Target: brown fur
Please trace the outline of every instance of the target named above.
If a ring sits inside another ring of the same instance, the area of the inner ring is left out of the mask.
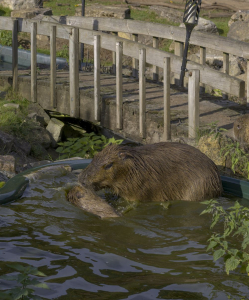
[[[67,196],[67,200],[82,209],[86,211],[94,214],[100,217],[100,218],[119,217],[119,216],[111,206],[97,195],[96,194],[90,187],[80,186],[74,186],[69,192]]]
[[[235,138],[241,145],[247,149],[249,148],[249,114],[247,114],[239,117],[234,123],[233,129]]]
[[[82,171],[79,177],[79,182],[91,186],[96,190],[103,188],[109,188],[116,194],[130,201],[155,201],[178,200],[184,200],[197,201],[205,199],[209,199],[220,196],[222,192],[222,187],[221,182],[216,165],[205,155],[195,148],[186,144],[174,143],[158,143],[136,147],[132,147],[121,145],[109,145],[96,155],[93,160],[86,169]]]

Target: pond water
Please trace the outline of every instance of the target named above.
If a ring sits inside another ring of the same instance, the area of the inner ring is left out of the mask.
[[[65,190],[68,181],[76,181],[75,175],[71,174],[57,178],[51,178],[33,183],[26,190],[23,197],[17,201],[1,207],[0,212],[0,224],[1,228],[0,243],[0,275],[15,273],[8,265],[15,262],[36,267],[47,275],[39,278],[41,282],[45,281],[49,286],[50,290],[35,288],[35,294],[45,299],[146,299],[229,299],[240,299],[249,295],[248,276],[235,271],[226,276],[222,259],[213,263],[212,252],[206,252],[207,240],[211,234],[209,227],[211,220],[210,215],[199,216],[205,206],[199,203],[175,201],[169,209],[164,209],[160,204],[143,204],[130,211],[123,216],[112,220],[102,220],[75,207],[66,201]],[[0,280],[0,290],[14,287],[17,282]],[[220,198],[221,205],[228,206],[233,204],[233,200]]]

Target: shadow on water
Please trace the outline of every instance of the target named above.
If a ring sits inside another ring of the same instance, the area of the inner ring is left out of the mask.
[[[206,252],[207,240],[211,234],[209,227],[211,221],[209,215],[199,215],[206,206],[195,202],[175,201],[169,209],[165,209],[159,204],[141,204],[118,219],[101,220],[94,216],[78,209],[66,201],[66,192],[69,182],[76,182],[76,175],[70,174],[59,178],[52,177],[30,184],[24,195],[20,200],[1,207],[0,214],[1,233],[0,240],[0,275],[13,272],[8,266],[12,262],[17,262],[34,266],[46,274],[45,281],[49,286],[49,290],[36,288],[35,293],[44,299],[179,299],[229,299],[240,299],[249,295],[248,276],[234,272],[227,277],[222,260],[214,261],[210,252]],[[1,280],[0,289],[13,288],[16,283],[11,281]],[[234,202],[226,198],[219,198],[221,204],[227,208]]]

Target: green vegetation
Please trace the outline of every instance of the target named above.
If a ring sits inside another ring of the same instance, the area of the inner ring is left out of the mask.
[[[69,138],[66,142],[58,143],[61,146],[56,149],[56,150],[60,155],[59,159],[64,159],[72,157],[79,156],[83,158],[87,157],[88,158],[92,158],[96,153],[100,151],[109,144],[111,143],[116,144],[120,144],[124,140],[117,140],[113,138],[107,139],[105,136],[101,135],[102,136],[97,135],[92,132],[93,133],[85,133],[83,137],[81,138]]]
[[[210,227],[211,229],[220,221],[223,225],[223,230],[220,232],[214,232],[209,240],[209,244],[206,251],[213,250],[213,257],[215,261],[222,257],[224,260],[226,273],[228,274],[232,271],[240,267],[240,272],[249,274],[249,208],[242,206],[237,202],[231,207],[226,210],[221,206],[219,206],[216,200],[201,202],[208,205],[207,208],[200,214],[204,214],[208,213],[212,214],[212,222]]]
[[[5,16],[6,17],[11,16],[11,10],[8,8],[1,6],[0,7],[0,16]]]
[[[45,277],[46,275],[42,272],[40,272],[37,268],[30,266],[25,267],[19,263],[15,263],[7,266],[19,272],[18,274],[12,275],[4,275],[0,277],[1,279],[11,281],[17,281],[17,287],[12,288],[4,291],[3,293],[1,290],[0,295],[1,299],[8,300],[20,300],[18,299],[26,300],[30,299],[37,300],[41,300],[43,299],[33,294],[35,293],[33,287],[41,288],[46,289],[50,289],[46,283],[42,283],[33,276]]]
[[[148,9],[139,10],[132,8],[131,9],[131,19],[143,21],[147,22],[151,22],[164,24],[177,26],[181,24],[178,23],[174,23],[164,18],[159,17],[156,13],[147,8]]]
[[[231,18],[211,18],[213,19],[209,19],[213,22],[214,22],[217,27],[219,34],[219,35],[224,36],[226,37],[228,33],[229,29],[228,22],[230,19]],[[210,18],[205,18],[208,19]]]
[[[1,30],[0,33],[0,37],[1,45],[6,46],[11,46],[12,44],[12,32],[10,31],[5,30]]]

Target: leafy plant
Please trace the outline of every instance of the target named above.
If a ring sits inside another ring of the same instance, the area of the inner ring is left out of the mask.
[[[10,31],[5,30],[1,30],[0,33],[0,37],[1,45],[6,46],[11,46],[12,44],[12,32]]]
[[[99,136],[93,133],[85,133],[83,138],[69,138],[66,142],[58,143],[61,146],[56,149],[56,151],[61,154],[60,155],[59,159],[64,159],[76,156],[79,156],[84,158],[87,157],[92,158],[95,154],[101,150],[106,146],[111,143],[120,144],[124,140],[116,140],[113,138],[108,139],[103,135]]]
[[[228,144],[220,150],[220,155],[224,155],[224,157],[230,156],[229,157],[231,158],[231,162],[232,164],[231,168],[235,174],[235,169],[237,165],[246,175],[248,180],[249,178],[249,154],[244,151],[240,146],[239,142],[230,142],[232,143]]]
[[[30,299],[37,300],[41,300],[40,296],[33,295],[34,291],[34,289],[30,287],[36,287],[45,289],[49,289],[48,285],[46,283],[42,283],[33,276],[38,276],[42,277],[46,276],[43,272],[39,271],[36,267],[29,266],[25,267],[23,265],[16,263],[17,264],[7,265],[20,273],[13,275],[4,275],[0,277],[2,279],[12,281],[16,281],[18,285],[17,287],[7,290],[0,292],[0,295],[1,299],[6,300],[16,300],[20,299],[25,300]]]
[[[219,221],[223,222],[224,226],[224,231],[220,233],[214,233],[209,240],[209,244],[206,251],[212,250],[214,260],[217,260],[222,257],[224,258],[225,266],[226,273],[228,274],[240,266],[241,267],[240,272],[249,274],[249,208],[242,206],[237,202],[231,207],[226,210],[221,206],[217,206],[218,202],[215,200],[208,200],[201,203],[209,205],[207,207],[201,214],[212,213],[212,222],[210,228],[212,229]],[[239,249],[237,247],[239,243]]]

